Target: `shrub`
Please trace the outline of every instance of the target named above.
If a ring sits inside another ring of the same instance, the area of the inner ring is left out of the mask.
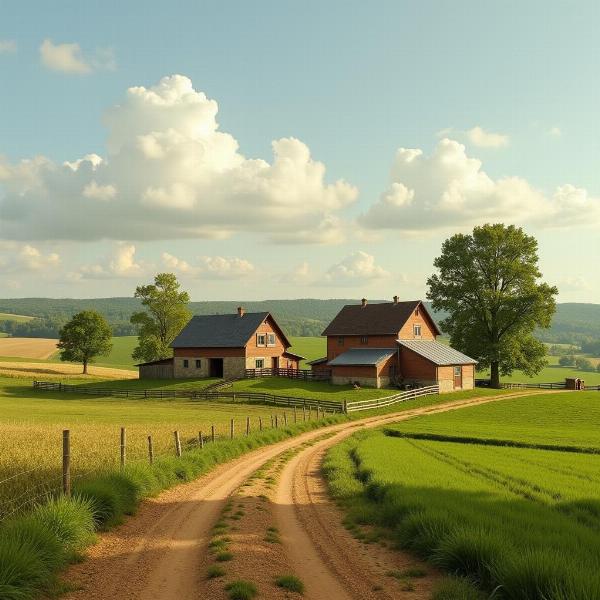
[[[219,565],[212,565],[208,568],[207,573],[207,579],[212,579],[224,576],[225,574],[225,569]]]
[[[250,600],[257,596],[258,592],[257,588],[252,582],[241,580],[237,580],[228,584],[225,589],[228,593],[229,598],[232,600]]]
[[[289,591],[298,593],[303,595],[305,587],[302,581],[297,577],[293,575],[283,575],[276,578],[276,585]]]
[[[215,559],[219,562],[225,562],[229,561],[233,559],[233,553],[229,551],[221,551],[216,554]]]

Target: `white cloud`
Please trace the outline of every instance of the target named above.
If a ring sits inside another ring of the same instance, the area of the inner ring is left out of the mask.
[[[105,201],[111,200],[115,197],[116,193],[116,188],[111,185],[98,185],[96,181],[93,179],[90,183],[85,186],[82,193],[85,197],[96,200]]]
[[[203,256],[198,259],[196,263],[192,264],[168,253],[163,253],[162,256],[163,265],[167,268],[178,273],[204,279],[239,280],[256,273],[256,267],[248,260],[235,257],[228,258],[219,256]]]
[[[509,136],[504,134],[490,132],[485,130],[479,126],[477,126],[465,132],[468,139],[474,146],[485,148],[495,148],[504,147],[509,144]]]
[[[39,49],[41,63],[49,69],[66,73],[77,74],[88,74],[96,70],[113,70],[116,66],[114,54],[113,50],[109,48],[98,49],[92,54],[85,57],[79,43],[61,43],[55,44],[49,39],[45,39]]]
[[[371,280],[389,277],[389,273],[375,263],[375,257],[362,251],[358,251],[348,256],[340,262],[330,267],[325,275],[325,281],[333,285],[350,285]]]
[[[0,55],[3,54],[15,53],[17,50],[17,43],[13,40],[0,40]]]
[[[290,271],[280,276],[278,281],[282,283],[303,284],[313,283],[314,277],[311,267],[307,261],[304,261],[297,265]]]
[[[135,245],[128,243],[122,242],[116,245],[111,255],[102,263],[83,265],[76,271],[69,273],[68,278],[74,281],[89,279],[112,279],[136,277],[143,276],[149,270],[145,265],[137,261],[135,256],[136,250]]]
[[[561,137],[562,133],[562,130],[557,126],[552,126],[547,132],[548,135],[552,137]]]
[[[464,145],[446,138],[440,141],[431,156],[425,156],[421,150],[401,148],[397,151],[392,169],[390,186],[359,220],[364,227],[374,229],[396,229],[408,232],[455,229],[493,221],[504,221],[512,223],[531,223],[542,227],[595,226],[600,225],[600,199],[590,197],[585,190],[566,185],[559,187],[550,198],[534,188],[524,179],[517,177],[505,177],[494,180],[483,171],[481,161],[467,156]]]
[[[238,143],[231,134],[220,131],[216,120],[218,104],[194,89],[188,77],[176,75],[163,79],[152,88],[134,87],[129,89],[125,99],[109,111],[105,119],[108,128],[107,157],[103,159],[94,154],[59,165],[46,158],[37,158],[16,164],[0,163],[0,185],[5,194],[0,196],[0,235],[9,239],[131,239],[225,238],[239,232],[255,232],[265,239],[279,243],[330,243],[339,241],[341,234],[339,211],[355,201],[358,190],[342,180],[325,183],[325,166],[312,158],[308,147],[296,138],[283,138],[272,142],[273,161],[247,158],[239,152]],[[100,189],[107,202],[90,202],[89,194],[98,195]]]
[[[29,244],[22,245],[11,242],[3,242],[0,245],[0,270],[4,273],[39,272],[53,269],[59,266],[61,261],[60,257],[57,253],[51,252],[45,254],[36,247]]]

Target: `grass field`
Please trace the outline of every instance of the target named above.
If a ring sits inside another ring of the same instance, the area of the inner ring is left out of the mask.
[[[463,443],[391,437],[382,430],[359,434],[329,451],[325,466],[331,492],[348,510],[348,527],[362,536],[359,524],[371,525],[371,540],[383,536],[425,558],[446,571],[467,577],[493,597],[529,600],[584,600],[600,597],[600,455],[485,445],[478,443]],[[395,431],[442,434],[450,436],[468,435],[474,438],[503,438],[525,442],[600,446],[600,411],[593,406],[600,398],[592,392],[575,392],[516,399],[416,419],[395,425]]]
[[[39,359],[48,359],[57,352],[56,346],[57,340],[53,339],[37,338],[23,338],[5,337],[0,340],[0,356],[7,357],[15,357]]]
[[[26,322],[30,321],[34,319],[34,317],[30,316],[23,315],[19,315],[8,313],[0,313],[0,321],[7,321]]]

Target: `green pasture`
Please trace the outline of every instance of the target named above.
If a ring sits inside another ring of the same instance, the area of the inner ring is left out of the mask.
[[[595,391],[587,392],[559,392],[508,399],[437,415],[418,417],[409,421],[397,423],[392,428],[402,432],[434,434],[488,439],[505,440],[517,442],[594,447],[600,448],[600,392]]]
[[[34,319],[34,317],[9,313],[0,313],[0,321],[7,321],[26,322],[30,321]]]

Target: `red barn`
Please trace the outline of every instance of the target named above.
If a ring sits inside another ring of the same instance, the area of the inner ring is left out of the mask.
[[[363,299],[360,305],[345,305],[321,335],[327,336],[327,356],[309,363],[313,370],[329,370],[333,384],[357,383],[364,386],[379,387],[401,383],[417,383],[421,385],[439,384],[441,392],[473,388],[476,361],[456,350],[435,340],[441,333],[421,300],[401,302],[395,296],[393,302],[372,304]]]

